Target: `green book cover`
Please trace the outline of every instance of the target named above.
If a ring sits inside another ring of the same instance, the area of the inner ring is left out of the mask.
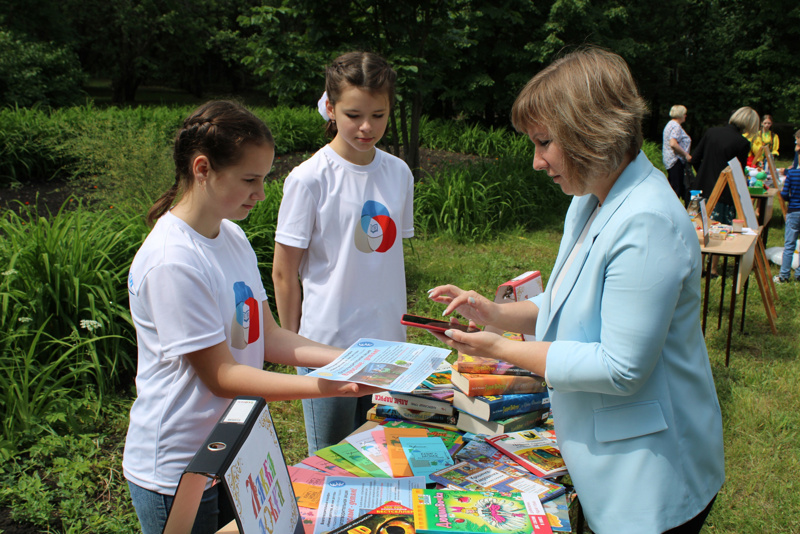
[[[330,446],[316,451],[315,455],[320,457],[337,466],[349,472],[358,477],[370,477],[370,474],[344,458],[337,453],[330,449],[334,446]]]
[[[386,473],[378,467],[356,448],[351,443],[340,443],[330,447],[331,450],[360,469],[366,472],[368,477],[389,477]]]

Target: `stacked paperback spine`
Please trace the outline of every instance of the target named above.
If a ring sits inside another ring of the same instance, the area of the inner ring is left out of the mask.
[[[459,354],[451,374],[451,381],[454,387],[452,403],[457,412],[456,426],[460,430],[477,434],[493,435],[522,430],[537,426],[549,413],[549,396],[544,379],[527,370],[501,361],[463,354]],[[522,339],[518,335],[508,333],[504,335],[513,339]]]

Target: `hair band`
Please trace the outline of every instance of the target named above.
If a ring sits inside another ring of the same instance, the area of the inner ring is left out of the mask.
[[[323,118],[327,121],[331,120],[328,114],[327,109],[327,105],[328,99],[327,92],[324,92],[318,102],[318,111]]]

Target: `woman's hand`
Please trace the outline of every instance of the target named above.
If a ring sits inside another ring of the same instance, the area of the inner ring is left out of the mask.
[[[492,332],[479,331],[467,333],[456,329],[452,329],[442,333],[430,331],[437,339],[460,353],[489,358],[501,359],[499,353],[500,346],[505,339],[501,336]]]
[[[454,310],[470,321],[480,325],[489,325],[493,324],[494,312],[497,305],[474,291],[465,291],[454,285],[444,285],[435,287],[428,292],[429,297],[434,301],[447,304],[447,306],[442,315],[445,316],[451,314]]]

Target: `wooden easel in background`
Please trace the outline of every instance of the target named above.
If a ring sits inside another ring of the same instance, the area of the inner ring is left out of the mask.
[[[737,218],[744,218],[749,227],[757,226],[757,220],[746,184],[739,186],[729,165],[721,173],[707,203],[708,213],[712,212],[726,186],[730,188],[737,214]],[[775,305],[777,298],[777,292],[771,277],[763,243],[760,237],[756,240],[756,248],[754,258],[754,270],[767,317],[773,334],[777,334],[775,320],[777,316]],[[740,281],[735,281],[733,290],[737,291],[736,282],[741,287],[745,284]],[[763,229],[759,227],[756,231],[760,234]]]
[[[780,183],[779,176],[771,151],[767,150],[766,153],[767,164],[768,170],[773,181],[773,187],[779,188],[783,185]],[[785,219],[787,214],[785,201],[782,197],[779,192],[777,195],[784,218]]]

